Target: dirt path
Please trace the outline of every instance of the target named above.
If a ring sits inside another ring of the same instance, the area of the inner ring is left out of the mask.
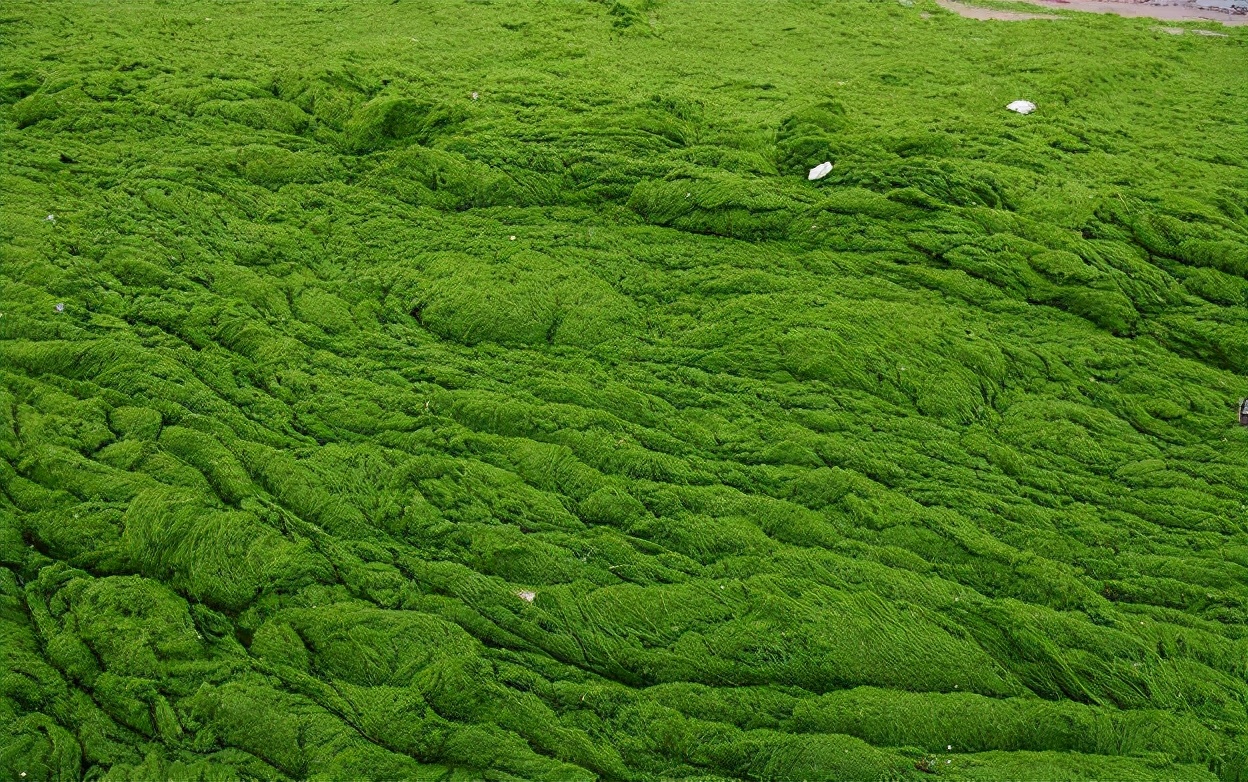
[[[935,0],[939,5],[964,17],[982,20],[1017,21],[1036,19],[1059,20],[1063,17],[1050,14],[1045,14],[1005,11],[975,6],[953,0]]]
[[[1241,0],[1174,0],[1170,2],[1146,0],[1030,0],[1037,5],[1051,7],[1056,9],[1118,14],[1127,17],[1146,17],[1169,21],[1206,21],[1219,22],[1225,25],[1248,25],[1248,12],[1237,12]],[[964,17],[985,20],[1017,21],[1033,19],[1061,19],[1051,14],[1005,11],[979,7],[955,0],[936,0],[941,6]],[[1242,7],[1248,10],[1248,0],[1242,0]],[[1207,7],[1214,4],[1220,7]]]

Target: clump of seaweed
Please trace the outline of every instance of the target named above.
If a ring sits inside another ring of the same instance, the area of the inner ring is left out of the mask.
[[[1248,430],[1237,422],[1248,373],[1248,117],[1242,110],[1244,27],[1217,38],[1160,34],[1148,20],[1075,16],[1004,23],[963,19],[931,2],[697,3],[633,0],[592,3],[79,4],[58,9],[23,0],[5,6],[0,84],[0,775],[13,779],[1033,779],[1240,779],[1247,775]],[[1025,117],[1002,108],[1022,94],[1043,108]]]

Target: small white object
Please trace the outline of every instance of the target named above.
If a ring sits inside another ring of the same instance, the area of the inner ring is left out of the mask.
[[[471,99],[475,101],[476,99],[477,101],[479,96],[478,92],[474,91],[471,94]]]
[[[57,313],[62,313],[66,306],[62,303],[58,303],[53,307]]]
[[[55,222],[56,218],[53,214],[48,214],[45,220],[49,222]]]
[[[514,235],[510,235],[509,238],[509,240],[514,241],[516,240],[516,236]]]
[[[952,745],[947,745],[947,750],[952,750]]]
[[[526,590],[522,590],[517,592],[517,596],[526,601],[531,603],[535,600],[536,594],[535,592]]]
[[[830,161],[826,161],[811,169],[808,175],[808,180],[812,181],[820,179],[826,176],[833,169],[833,165]]]
[[[1036,105],[1030,101],[1018,100],[1007,105],[1006,109],[1025,115],[1030,114],[1036,110]]]

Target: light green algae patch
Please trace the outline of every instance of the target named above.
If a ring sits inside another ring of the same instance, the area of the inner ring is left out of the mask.
[[[1240,780],[1248,776],[1248,435],[1235,416],[1248,373],[1248,27],[1214,37],[1168,35],[1152,21],[1087,15],[1001,24],[964,19],[930,2],[645,0],[51,3],[10,1],[0,17],[0,769],[3,779],[815,780],[830,779]],[[1017,99],[1039,106],[1026,117],[1004,109]]]

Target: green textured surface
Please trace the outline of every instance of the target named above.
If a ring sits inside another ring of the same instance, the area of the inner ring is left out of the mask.
[[[1093,16],[1006,24],[962,19],[926,2],[605,2],[10,3],[0,17],[0,779],[837,779],[1234,780],[1248,777],[1248,436],[1233,409],[1248,385],[1248,27],[1217,37],[1165,34],[1152,21]],[[1041,107],[1025,118],[1002,108],[1022,97]],[[806,168],[833,159],[830,177],[808,183]]]

